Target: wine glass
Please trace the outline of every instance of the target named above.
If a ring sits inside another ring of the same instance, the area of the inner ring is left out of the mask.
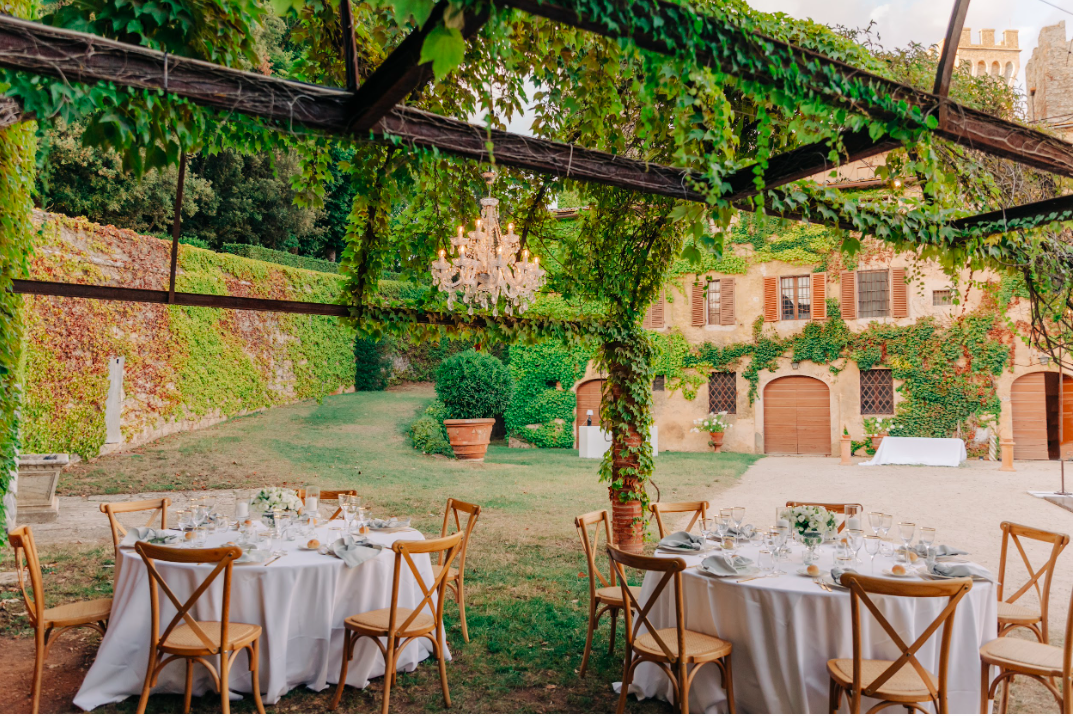
[[[858,556],[859,551],[863,545],[864,532],[859,529],[847,529],[846,532],[848,546],[852,554],[853,563],[862,563]]]
[[[343,513],[345,520],[346,507],[348,504],[350,495],[344,494],[339,494],[337,497],[338,507]]]
[[[924,547],[925,557],[929,549],[934,543],[936,538],[936,528],[924,527],[920,531],[919,541]]]
[[[863,529],[862,519],[862,507],[857,504],[844,504],[845,528],[859,530]]]
[[[697,522],[702,540],[705,542],[709,541],[712,535],[713,518],[707,517],[700,517]]]
[[[745,507],[733,507],[731,510],[731,515],[734,522],[736,535],[741,536],[741,526],[743,522],[745,513]]]
[[[869,512],[869,523],[874,535],[878,537],[883,525],[884,514],[880,512]]]
[[[893,554],[893,548],[886,540],[893,525],[893,515],[884,513],[881,530],[881,535],[884,541],[883,548],[883,553],[889,555]]]
[[[876,555],[880,550],[881,546],[881,541],[878,535],[870,535],[864,537],[864,545],[867,552],[871,557],[871,562],[872,574],[875,575],[875,569],[874,562]]]
[[[721,541],[729,532],[730,526],[732,518],[730,509],[721,509],[716,524],[716,531]]]
[[[903,522],[898,524],[899,536],[903,543],[903,548],[902,557],[908,565],[909,559],[908,553],[910,544],[916,532],[916,527],[915,523]]]

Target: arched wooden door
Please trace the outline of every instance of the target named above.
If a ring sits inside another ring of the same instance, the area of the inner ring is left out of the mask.
[[[595,379],[583,383],[578,386],[576,392],[576,426],[586,426],[587,414],[588,409],[593,411],[592,420],[593,425],[600,425],[600,411],[602,399],[602,394],[604,381],[600,379]]]
[[[1064,405],[1060,411],[1059,398],[1058,373],[1041,371],[1022,376],[1014,381],[1011,390],[1011,400],[1014,448],[1015,458],[1019,460],[1036,460],[1059,459],[1059,436],[1058,423],[1060,413],[1064,422],[1061,439],[1065,447],[1062,452],[1068,454],[1073,450],[1073,377],[1065,375],[1062,388]]]
[[[764,390],[764,448],[766,453],[813,455],[831,455],[831,443],[830,399],[828,386],[820,380],[804,376],[788,376],[771,381]]]

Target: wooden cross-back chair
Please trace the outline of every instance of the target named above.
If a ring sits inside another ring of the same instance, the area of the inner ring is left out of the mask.
[[[853,658],[835,658],[826,662],[830,680],[830,713],[838,713],[843,693],[847,695],[851,713],[860,713],[862,696],[881,701],[868,712],[873,713],[892,705],[903,706],[909,711],[929,712],[921,704],[934,706],[935,713],[949,713],[947,703],[948,658],[952,632],[952,623],[959,603],[972,587],[972,579],[959,579],[936,582],[906,582],[868,577],[854,573],[844,573],[841,578],[842,585],[850,589],[853,636]],[[907,644],[869,595],[881,595],[918,598],[947,598],[947,605],[911,644]],[[862,655],[862,604],[902,654],[895,661],[864,659]],[[931,638],[937,630],[941,630],[938,675],[934,675],[921,664],[916,654]]]
[[[590,654],[594,632],[602,615],[609,612],[611,620],[611,630],[609,644],[609,654],[613,654],[614,650],[618,612],[625,607],[614,569],[610,569],[607,578],[600,570],[596,563],[599,539],[602,531],[605,544],[610,544],[612,537],[609,517],[606,509],[587,513],[575,518],[575,526],[583,545],[588,567],[589,589],[589,620],[585,646],[579,674],[584,678]],[[640,596],[636,587],[628,586],[635,596]]]
[[[665,537],[665,527],[662,519],[663,515],[682,513],[693,513],[688,524],[683,530],[690,531],[699,519],[707,519],[708,501],[686,501],[684,502],[657,502],[649,504],[650,510],[656,521],[659,532],[661,538]]]
[[[118,569],[118,553],[120,545],[128,530],[118,519],[116,515],[137,512],[152,512],[143,526],[150,527],[159,519],[160,529],[167,529],[167,510],[171,503],[170,498],[165,498],[135,501],[108,503],[102,503],[99,510],[106,515],[109,521],[115,551],[117,560],[116,565]]]
[[[687,567],[683,558],[648,557],[625,552],[609,544],[606,549],[610,557],[612,567],[619,579],[624,604],[627,643],[618,712],[624,713],[632,677],[637,665],[646,662],[654,663],[669,676],[675,692],[675,706],[680,713],[689,714],[688,694],[691,684],[698,671],[706,664],[713,662],[721,672],[730,713],[735,713],[731,664],[732,643],[719,638],[684,628],[684,603],[682,595],[682,571]],[[626,587],[624,567],[662,574],[643,607],[634,593]],[[676,620],[675,627],[656,629],[647,616],[668,586],[673,585],[674,612]],[[639,633],[643,626],[647,633]]]
[[[342,516],[342,510],[338,505],[337,501],[339,496],[343,495],[354,496],[358,495],[356,489],[334,490],[320,489],[320,504],[331,502],[335,504],[335,510],[329,518],[329,521],[337,519]],[[306,495],[305,487],[297,490],[298,498],[304,502]]]
[[[1056,700],[1062,714],[1073,714],[1073,598],[1071,598],[1067,618],[1063,647],[1012,637],[1001,636],[980,648],[981,664],[981,713],[988,713],[988,701],[995,698],[997,689],[1001,684],[1005,685],[1000,704],[995,704],[994,713],[1007,713],[1009,694],[1015,676],[1024,676],[1035,680],[1042,684]],[[992,667],[1000,670],[993,682],[990,678]]]
[[[433,566],[434,577],[438,577],[441,571],[447,568],[448,574],[445,584],[452,592],[459,607],[461,626],[464,639],[468,644],[469,640],[465,609],[464,578],[469,539],[481,512],[481,506],[448,498],[440,537],[446,537],[453,517],[454,529],[464,535],[458,555],[458,568],[445,561],[446,552],[441,552]],[[461,518],[463,514],[467,516],[465,526],[463,529]]]
[[[1058,557],[1068,544],[1070,539],[1068,535],[1043,530],[1005,521],[1001,523],[1002,541],[997,585],[999,636],[1003,636],[1020,627],[1030,630],[1041,644],[1049,644],[1048,627],[1048,608],[1051,585]],[[1004,599],[1006,566],[1007,552],[1010,541],[1014,544],[1028,572],[1029,578],[1021,587]],[[1022,538],[1051,544],[1052,548],[1048,559],[1038,570],[1033,567],[1022,542]],[[1026,594],[1030,588],[1034,588],[1039,600],[1039,608],[1017,604],[1017,600]],[[1038,583],[1043,577],[1043,589]]]
[[[443,695],[447,708],[451,707],[446,671],[443,613],[447,572],[441,570],[430,585],[426,583],[413,559],[413,555],[438,553],[445,553],[446,564],[450,564],[461,548],[464,535],[461,531],[449,536],[427,540],[395,542],[392,548],[395,554],[390,607],[348,617],[343,621],[346,630],[340,677],[330,709],[337,709],[345,687],[349,661],[353,658],[357,640],[368,636],[381,652],[385,660],[385,668],[382,713],[389,714],[390,688],[396,682],[398,657],[410,642],[427,637],[432,643],[432,650],[438,661]],[[398,607],[399,593],[403,561],[414,578],[423,596],[416,608]],[[426,612],[426,606],[432,613]]]
[[[861,508],[863,520],[863,506],[857,503],[842,503],[840,504],[832,503],[812,502],[802,501],[788,501],[785,507],[790,508],[801,506],[810,506],[821,507],[832,513],[844,516],[846,504],[854,505]],[[842,532],[845,527],[844,519],[838,526],[837,531]]]
[[[8,536],[14,550],[15,566],[19,586],[30,623],[34,630],[35,640],[35,659],[31,690],[32,713],[38,714],[43,667],[51,646],[59,636],[67,631],[82,627],[93,629],[103,635],[106,630],[113,599],[105,598],[46,608],[41,567],[31,528],[24,525],[10,532]]]
[[[184,713],[189,713],[192,693],[194,663],[199,663],[208,670],[221,697],[222,714],[229,714],[229,673],[238,654],[244,651],[248,653],[254,699],[258,713],[265,713],[259,689],[259,644],[262,628],[257,625],[230,622],[230,602],[233,561],[243,553],[237,546],[202,549],[176,548],[137,542],[135,548],[145,562],[149,581],[151,614],[150,655],[144,684],[138,706],[138,713],[145,713],[150,692],[164,667],[176,660],[185,660],[186,674],[184,698]],[[181,601],[157,569],[157,561],[183,564],[210,563],[215,565],[210,573],[185,601]],[[223,577],[221,620],[217,622],[199,621],[191,613],[197,602],[222,573]],[[161,608],[159,593],[162,589],[176,613],[164,630],[160,632]],[[219,670],[208,660],[219,656]]]

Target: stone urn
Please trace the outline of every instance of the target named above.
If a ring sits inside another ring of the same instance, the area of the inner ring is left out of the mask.
[[[722,448],[725,432],[710,432],[710,444],[713,448],[714,452],[719,452]]]
[[[490,440],[493,427],[495,423],[494,417],[484,419],[452,419],[444,420],[444,425],[448,434],[449,441],[457,459],[465,461],[478,461],[483,462]]]
[[[20,456],[18,460],[18,473],[17,504],[18,518],[21,523],[52,523],[58,518],[59,504],[56,490],[61,470],[70,463],[68,454],[28,454]]]

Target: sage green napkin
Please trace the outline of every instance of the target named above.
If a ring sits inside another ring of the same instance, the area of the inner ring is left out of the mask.
[[[140,541],[158,545],[170,545],[181,544],[183,540],[180,535],[150,527],[134,527],[129,529],[120,545],[122,547],[133,547],[135,543]]]
[[[831,569],[831,577],[835,583],[841,585],[841,577],[843,574],[848,572],[857,573],[857,570],[851,567],[849,568],[843,568],[836,566]]]
[[[345,535],[333,543],[332,550],[335,555],[344,561],[347,567],[355,567],[377,556],[383,548],[382,545],[372,544],[364,540],[360,541],[349,535]]]
[[[410,525],[410,517],[400,519],[393,517],[389,519],[373,519],[369,520],[368,525],[373,530],[408,528]]]
[[[258,564],[266,562],[270,558],[272,553],[268,550],[252,549],[243,549],[242,553],[238,558],[234,560],[234,564]]]
[[[967,577],[989,581],[994,581],[994,577],[990,571],[983,567],[972,563],[953,563],[935,562],[930,569],[931,573],[941,577],[952,578],[963,578]]]
[[[756,532],[754,526],[751,524],[746,524],[741,526],[741,528],[733,527],[729,530],[729,535],[737,539],[743,539],[750,540],[754,537]]]
[[[661,539],[657,548],[666,549],[691,550],[700,551],[704,544],[704,540],[699,536],[693,535],[685,531],[677,531]]]
[[[702,561],[701,566],[708,572],[721,576],[735,576],[751,564],[751,560],[738,556],[732,559],[730,557],[720,554],[707,557]]]

